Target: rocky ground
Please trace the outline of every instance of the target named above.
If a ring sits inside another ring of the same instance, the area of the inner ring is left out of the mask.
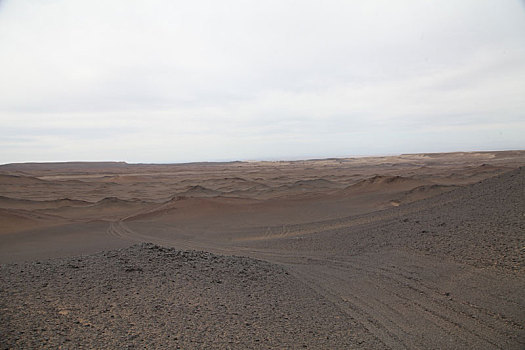
[[[68,349],[121,348],[224,349],[281,348],[344,349],[360,345],[370,348],[380,348],[381,344],[371,337],[365,329],[303,283],[278,266],[249,258],[220,256],[202,252],[176,250],[142,243],[129,248],[92,255],[23,264],[5,265],[0,268],[0,346],[5,349],[56,348]]]

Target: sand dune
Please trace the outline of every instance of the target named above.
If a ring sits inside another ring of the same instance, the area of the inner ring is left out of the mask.
[[[46,172],[56,172],[81,173],[97,171],[101,169],[106,169],[110,168],[112,169],[125,167],[128,164],[124,162],[54,162],[42,163],[29,162],[25,163],[17,163],[0,165],[0,171],[23,172],[28,172],[40,174]]]
[[[10,175],[0,174],[0,184],[4,186],[9,185],[29,185],[37,183],[40,183],[38,184],[44,183],[44,181],[34,177],[28,176]]]
[[[133,200],[124,200],[114,197],[106,197],[95,203],[85,206],[65,206],[58,208],[37,211],[50,214],[54,214],[65,218],[74,219],[82,219],[86,220],[97,219],[113,219],[139,212],[155,205],[155,204],[145,202],[137,199]]]
[[[268,189],[269,187],[268,185],[254,181],[238,178],[225,178],[218,181],[213,181],[214,188],[219,191],[225,194],[227,193],[229,194],[237,192],[241,193],[242,192],[247,193],[250,191],[259,191]]]
[[[301,180],[297,181],[291,185],[290,184],[290,188],[298,187],[314,189],[323,188],[336,188],[339,186],[338,185],[331,181],[324,179],[320,178],[322,179]]]
[[[203,186],[197,185],[196,186],[192,186],[190,187],[186,190],[182,192],[177,194],[178,196],[195,197],[213,197],[217,196],[221,194],[221,192],[210,189]]]
[[[366,192],[397,192],[411,190],[417,187],[426,185],[430,182],[407,177],[397,176],[382,176],[376,175],[376,176],[362,180],[354,184],[347,186],[341,193],[349,195]]]
[[[115,207],[129,206],[142,203],[144,202],[139,199],[125,200],[115,197],[106,197],[93,204],[93,206],[97,206],[102,208]]]
[[[73,200],[66,198],[52,200],[36,201],[29,200],[23,199],[17,199],[6,197],[0,196],[0,208],[23,209],[43,209],[58,208],[68,206],[87,206],[93,203],[77,200]]]

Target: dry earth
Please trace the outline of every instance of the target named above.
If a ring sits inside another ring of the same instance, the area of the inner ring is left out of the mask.
[[[195,348],[431,349],[523,349],[525,345],[525,257],[525,151],[425,154],[367,158],[330,159],[287,162],[248,162],[159,165],[112,163],[9,164],[0,167],[0,343],[4,348]]]

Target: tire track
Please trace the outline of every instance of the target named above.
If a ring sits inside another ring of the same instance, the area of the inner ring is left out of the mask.
[[[444,305],[436,303],[435,298],[413,287],[409,287],[413,292],[410,297],[405,296],[403,292],[408,286],[400,282],[394,289],[390,284],[383,283],[388,280],[396,283],[397,281],[389,276],[381,275],[374,275],[371,270],[363,270],[363,273],[377,277],[366,281],[368,288],[382,291],[382,293],[388,296],[381,299],[377,299],[377,302],[386,306],[396,300],[395,308],[397,313],[406,318],[407,315],[413,314],[421,321],[421,316],[431,323],[432,327],[439,328],[445,334],[453,333],[458,338],[464,339],[469,344],[475,344],[480,347],[487,348],[487,343],[495,348],[502,348],[490,339],[496,336],[493,329],[485,326],[484,333],[473,331],[471,327],[465,327],[471,320],[467,317]],[[419,300],[426,299],[422,302]]]
[[[367,270],[357,267],[340,268],[326,265],[321,267],[291,265],[291,270],[295,271],[297,276],[315,287],[318,292],[345,310],[349,311],[351,316],[359,315],[358,320],[366,328],[385,343],[389,348],[431,348],[439,344],[439,348],[446,347],[497,349],[504,349],[503,343],[510,335],[506,332],[501,332],[490,325],[473,319],[469,316],[456,311],[449,306],[436,301],[436,296],[421,293],[416,288],[406,296],[406,286],[383,275],[375,275],[371,269]],[[433,328],[434,339],[425,339],[425,332]],[[383,281],[392,281],[393,285]],[[498,344],[498,339],[503,344]]]
[[[361,268],[363,272],[369,275],[372,274],[376,277],[376,285],[380,287],[383,281],[389,280],[396,284],[400,288],[407,288],[413,291],[415,296],[425,298],[424,303],[416,303],[415,299],[410,299],[419,307],[428,311],[443,319],[455,324],[469,332],[486,341],[496,347],[501,347],[492,341],[492,339],[501,339],[512,337],[512,333],[509,330],[509,324],[513,324],[514,331],[518,332],[524,328],[519,323],[508,319],[504,322],[496,322],[495,317],[498,315],[485,308],[473,305],[467,302],[461,302],[448,297],[440,290],[435,287],[414,278],[399,272],[399,266],[395,269],[370,265],[361,258],[360,261],[349,265],[353,269]],[[483,319],[477,315],[476,311],[481,312],[488,317]],[[402,295],[398,297],[410,300]],[[505,300],[509,302],[515,303],[515,301]],[[499,303],[502,299],[497,299]]]
[[[297,268],[290,268],[289,272],[294,276],[305,283],[311,288],[327,300],[331,302],[339,308],[339,309],[350,317],[354,319],[372,334],[380,343],[384,344],[386,348],[395,350],[400,349],[410,349],[397,336],[384,327],[376,320],[370,317],[369,313],[364,310],[357,305],[346,302],[337,293],[333,293],[330,289],[325,286],[331,282],[317,278],[313,278],[311,274],[299,271]]]
[[[387,264],[371,260],[369,256],[363,255],[329,258],[314,253],[268,250],[232,246],[231,243],[222,247],[211,241],[184,240],[178,237],[168,238],[151,236],[130,229],[123,221],[110,222],[107,230],[108,234],[134,242],[149,242],[176,247],[180,249],[196,249],[226,254],[250,256],[286,266],[288,271],[365,328],[369,333],[387,348],[395,349],[446,348],[472,348],[495,349],[509,348],[520,342],[519,335],[521,331],[517,322],[509,328],[509,324],[512,320],[497,320],[489,310],[481,308],[483,312],[481,318],[479,310],[471,305],[450,299],[436,286],[426,282],[411,271],[400,268],[397,263],[394,269]],[[424,270],[425,264],[424,260],[417,260],[416,267]],[[411,258],[422,259],[413,255]]]

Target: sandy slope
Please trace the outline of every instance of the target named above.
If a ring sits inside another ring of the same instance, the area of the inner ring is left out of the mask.
[[[4,220],[12,224],[0,236],[0,250],[1,266],[1,345],[16,348],[64,346],[68,348],[131,346],[196,348],[271,348],[518,349],[525,347],[524,249],[525,245],[525,168],[515,169],[525,163],[525,152],[432,154],[360,159],[337,159],[290,162],[198,164],[144,167],[115,163],[94,165],[5,166],[6,175],[29,176],[38,180],[0,182]],[[178,250],[143,245],[78,257],[69,256],[128,246],[140,242],[152,242]],[[8,216],[21,213],[37,227],[19,225]],[[61,206],[47,202],[63,198],[84,201]],[[183,252],[177,249],[195,249],[218,254]],[[57,259],[34,263],[49,256]],[[51,220],[55,225],[38,227]]]
[[[168,235],[145,230],[144,223],[137,225],[130,220],[113,227],[113,232],[133,241],[150,240],[179,247],[194,247],[226,254],[231,253],[253,256],[286,266],[289,272],[353,318],[388,348],[490,348],[520,349],[524,346],[525,294],[522,288],[525,284],[523,246],[525,246],[524,197],[525,169],[522,168],[491,179],[412,204],[359,216],[295,226],[286,231],[264,237],[225,242],[216,236],[194,239],[172,233]]]

